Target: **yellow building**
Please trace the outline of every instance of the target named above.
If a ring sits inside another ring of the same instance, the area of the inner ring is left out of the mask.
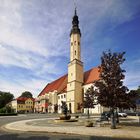
[[[67,74],[48,84],[46,86],[41,92],[35,100],[35,111],[40,112],[55,112],[55,106],[57,103],[58,107],[58,113],[61,113],[61,102],[64,101],[67,103],[68,109],[71,113],[75,113],[79,112],[78,108],[78,104],[84,103],[83,102],[84,94],[89,87],[94,86],[94,82],[98,80],[99,80],[99,71],[98,67],[91,68],[89,71],[84,72],[83,67],[83,63],[81,60],[81,32],[79,26],[79,22],[77,14],[75,8],[75,11],[72,22],[72,28],[70,34],[70,61],[68,65],[68,74]],[[96,105],[94,109],[90,109],[90,113],[99,113],[103,112],[104,108],[100,105]],[[86,108],[82,110],[86,113]]]
[[[34,99],[33,98],[19,97],[18,98],[12,101],[11,104],[12,108],[16,111],[14,112],[21,113],[27,113],[35,111],[34,110]]]

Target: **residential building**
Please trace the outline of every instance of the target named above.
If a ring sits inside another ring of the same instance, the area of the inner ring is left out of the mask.
[[[11,102],[11,107],[16,111],[14,112],[21,113],[29,113],[30,111],[30,113],[34,111],[34,98],[20,97],[17,98],[12,101]]]

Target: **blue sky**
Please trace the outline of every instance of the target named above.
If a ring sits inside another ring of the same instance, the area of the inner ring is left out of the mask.
[[[69,60],[69,37],[71,26],[72,18],[74,14],[74,2],[69,0],[25,0],[0,0],[0,91],[9,91],[15,95],[15,97],[19,96],[25,90],[31,91],[35,98],[47,83],[67,73],[67,67]],[[82,60],[84,63],[84,67],[85,71],[100,64],[100,58],[103,51],[110,49],[113,51],[119,52],[126,51],[125,56],[126,60],[122,67],[126,70],[126,77],[123,83],[130,89],[136,89],[140,84],[140,0],[89,0],[88,1],[82,0],[77,0],[77,12],[79,17],[81,33],[82,33],[81,44],[82,52]]]

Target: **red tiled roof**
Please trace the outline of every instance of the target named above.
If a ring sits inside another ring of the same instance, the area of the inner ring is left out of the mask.
[[[60,92],[66,87],[67,81],[67,77],[69,76],[65,75],[56,80],[52,82],[47,84],[45,88],[43,89],[39,95],[40,97],[40,95],[44,95],[46,93],[56,90],[59,92]]]
[[[36,99],[32,98],[22,97],[18,97],[17,99],[16,97],[16,100],[21,101],[26,101],[27,99],[31,99],[33,101]]]
[[[66,92],[67,88],[67,85],[68,75],[65,75],[56,80],[46,85],[46,86],[41,92],[38,96],[44,95],[46,93],[56,90],[59,92],[57,93],[61,93]],[[93,68],[85,72],[84,73],[84,85],[92,83],[98,80],[99,80],[99,69],[100,68],[97,67]]]
[[[95,81],[99,80],[99,76],[100,72],[99,74],[99,69],[100,68],[96,67],[94,68],[93,68],[85,72],[84,73],[84,85],[95,82]]]

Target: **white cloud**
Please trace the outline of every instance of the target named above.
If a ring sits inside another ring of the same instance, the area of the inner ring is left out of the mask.
[[[15,96],[16,97],[20,96],[22,92],[26,91],[30,91],[33,95],[34,97],[38,96],[38,95],[45,86],[46,85],[46,81],[42,80],[37,80],[33,79],[29,80],[28,79],[26,80],[24,79],[23,81],[23,79],[16,82],[12,81],[13,82],[9,81],[6,81],[2,79],[0,79],[0,84],[1,82],[0,89],[1,91],[5,91],[13,93]]]
[[[132,72],[127,72],[126,75],[124,82],[125,86],[126,85],[131,89],[129,90],[133,89],[137,89],[140,84],[140,72],[136,72],[134,71]]]

